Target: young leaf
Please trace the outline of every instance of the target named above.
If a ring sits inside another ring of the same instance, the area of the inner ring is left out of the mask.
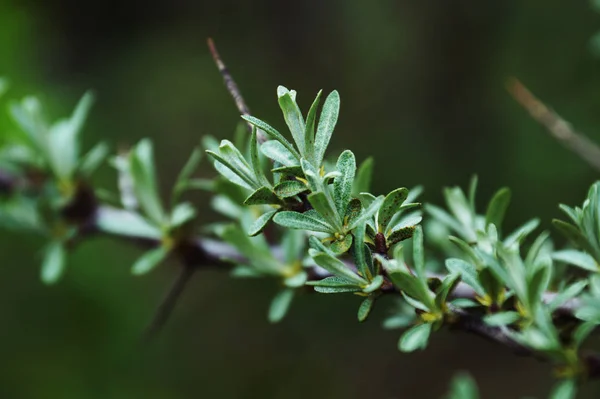
[[[472,377],[467,374],[461,373],[453,378],[451,385],[450,393],[446,399],[478,399],[479,396],[477,387],[475,382]]]
[[[262,153],[268,158],[284,166],[289,167],[299,166],[299,161],[294,154],[289,151],[285,146],[278,141],[274,140],[269,140],[262,144],[260,148]]]
[[[170,225],[172,227],[178,227],[191,220],[196,216],[196,210],[190,203],[186,202],[185,203],[181,203],[176,206],[173,210],[171,214]]]
[[[486,226],[490,224],[494,224],[499,230],[500,228],[507,208],[510,202],[511,196],[511,190],[505,187],[496,192],[493,197],[490,201],[486,213]]]
[[[272,205],[270,204],[278,205],[282,203],[281,199],[269,188],[265,186],[262,186],[255,191],[246,198],[244,202],[245,205]]]
[[[261,233],[264,229],[268,223],[279,210],[275,209],[266,212],[259,217],[251,226],[248,232],[248,236],[255,236]]]
[[[507,311],[485,316],[484,320],[488,325],[493,326],[503,326],[512,324],[516,322],[521,319],[521,315],[517,312],[511,311]]]
[[[160,200],[158,192],[156,175],[154,167],[153,150],[152,142],[147,139],[142,139],[130,154],[130,169],[133,179],[134,190],[138,201],[140,205],[149,218],[160,226],[165,220],[165,213]]]
[[[422,279],[426,278],[425,273],[425,261],[424,257],[423,236],[423,232],[421,226],[418,226],[415,230],[413,237],[413,256],[414,268],[416,273],[418,277]]]
[[[350,230],[354,229],[357,225],[368,220],[377,212],[384,200],[383,196],[379,196],[356,218],[354,220],[348,227],[347,229]]]
[[[257,118],[253,117],[249,115],[242,115],[242,119],[246,120],[248,122],[252,125],[263,131],[270,137],[275,140],[279,142],[298,160],[300,160],[300,156],[289,141],[284,138],[278,131],[271,126],[265,122]]]
[[[320,232],[331,233],[332,229],[328,224],[321,220],[314,217],[310,216],[305,213],[301,213],[290,211],[283,211],[276,214],[273,219],[274,222],[284,227],[295,229],[299,229]]]
[[[64,271],[66,262],[66,252],[62,242],[58,241],[54,241],[49,244],[45,250],[41,271],[41,280],[46,284],[52,284],[58,281]]]
[[[520,227],[504,240],[504,244],[506,247],[510,247],[514,245],[522,242],[532,231],[536,229],[540,222],[539,219],[532,219]]]
[[[270,184],[263,172],[262,166],[260,160],[258,151],[259,147],[257,139],[257,131],[255,126],[252,130],[250,145],[250,152],[252,168],[256,179],[264,186],[270,186]]]
[[[297,180],[284,180],[278,184],[274,187],[274,191],[277,196],[281,198],[287,198],[292,197],[303,192],[307,191],[308,189],[305,184]]]
[[[552,259],[563,262],[591,271],[596,272],[600,272],[599,266],[592,256],[586,253],[580,251],[567,249],[555,252],[552,255]]]
[[[363,223],[358,225],[354,231],[354,257],[356,266],[358,271],[360,275],[366,278],[370,279],[371,275],[367,261],[365,259],[365,246],[364,242],[366,225]]]
[[[378,215],[379,232],[385,232],[388,224],[394,215],[399,211],[401,206],[406,199],[408,195],[409,191],[407,188],[399,188],[392,191],[385,197],[384,201],[379,210]]]
[[[281,321],[286,314],[288,310],[294,295],[295,290],[290,288],[285,288],[278,293],[273,299],[270,306],[268,314],[268,318],[269,322],[274,323]]]
[[[361,322],[365,321],[369,314],[373,306],[375,301],[375,297],[372,295],[370,295],[364,299],[361,304],[358,310],[358,321]]]
[[[337,210],[340,215],[344,214],[352,192],[352,185],[354,180],[356,169],[356,163],[354,154],[350,150],[345,150],[338,158],[336,166],[336,170],[340,172],[341,176],[336,178],[333,183],[334,187],[333,191],[335,204]]]
[[[485,295],[485,291],[479,281],[476,268],[472,265],[460,259],[450,258],[445,261],[445,264],[448,270],[452,273],[459,273],[463,281],[468,285],[472,287],[479,296]]]
[[[99,208],[96,218],[96,224],[99,230],[105,232],[118,235],[156,240],[160,240],[162,236],[161,230],[149,222],[138,214],[129,211],[106,207]]]
[[[336,276],[341,277],[357,285],[362,287],[368,284],[367,280],[359,276],[350,270],[343,262],[329,254],[320,252],[321,253],[316,253],[313,257],[314,260],[318,265]]]
[[[91,149],[83,158],[80,163],[78,168],[80,173],[84,176],[87,177],[91,176],[98,168],[106,158],[109,151],[108,145],[104,142],[100,142]]]
[[[298,148],[301,155],[308,159],[312,158],[307,154],[308,147],[306,149],[305,136],[305,131],[306,129],[304,120],[300,110],[295,100],[287,89],[282,86],[278,86],[278,101],[287,125]]]
[[[554,388],[551,394],[550,399],[575,399],[577,391],[577,389],[575,381],[571,379],[567,379],[569,380],[564,380],[558,383]]]
[[[314,153],[315,133],[315,129],[316,117],[321,95],[323,90],[319,90],[315,99],[311,107],[307,116],[304,136],[305,138],[305,149],[310,155],[308,159],[314,162]]]
[[[326,287],[333,288],[343,288],[352,289],[354,292],[363,290],[353,282],[341,277],[331,276],[332,277],[327,277],[321,280],[306,281],[306,285],[317,287],[328,288]]]
[[[340,99],[338,91],[332,91],[326,99],[320,116],[315,141],[315,145],[314,160],[315,164],[320,166],[323,161],[324,155],[338,119],[340,104]]]
[[[588,284],[588,281],[583,280],[574,283],[563,289],[556,295],[548,305],[549,310],[553,311],[571,299],[579,295]]]
[[[146,273],[150,271],[163,261],[167,256],[169,252],[168,249],[163,246],[160,246],[147,252],[140,257],[133,265],[131,270],[134,275],[141,275]]]
[[[331,243],[330,247],[332,251],[336,254],[341,254],[345,253],[349,250],[352,245],[353,240],[353,236],[350,234],[346,234],[343,238],[337,239]]]
[[[340,215],[337,210],[333,205],[327,195],[323,192],[315,192],[307,196],[308,200],[313,207],[327,222],[331,227],[333,229],[338,232],[342,232],[342,223]]]
[[[383,285],[384,281],[384,279],[382,275],[377,275],[363,290],[363,292],[369,294],[376,291],[377,290]]]
[[[431,330],[431,324],[427,323],[415,326],[405,332],[401,337],[398,345],[400,351],[405,352],[412,352],[418,349],[424,349],[427,345],[427,344]]]

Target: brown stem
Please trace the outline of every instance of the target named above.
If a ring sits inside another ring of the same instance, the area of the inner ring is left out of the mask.
[[[570,124],[556,113],[550,109],[541,101],[532,94],[519,80],[512,78],[507,82],[507,88],[510,93],[530,114],[533,118],[545,127],[550,135],[585,161],[596,170],[600,171],[600,149],[597,145],[584,135],[574,130]]]

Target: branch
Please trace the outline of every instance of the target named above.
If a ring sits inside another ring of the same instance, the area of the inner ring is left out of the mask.
[[[208,38],[207,43],[213,59],[224,81],[226,87],[233,99],[239,112],[243,115],[250,115],[250,110],[243,98],[240,90],[225,64],[222,60],[219,54],[212,38]],[[267,139],[261,133],[258,138],[262,143]],[[245,123],[250,133],[252,130],[252,125]]]
[[[592,141],[581,133],[576,132],[568,122],[550,109],[542,102],[538,99],[518,80],[513,78],[507,84],[507,89],[517,102],[519,102],[530,114],[533,118],[545,127],[550,135],[585,161],[596,170],[600,171],[600,148]]]

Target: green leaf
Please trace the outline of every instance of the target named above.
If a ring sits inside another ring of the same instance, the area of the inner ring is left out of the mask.
[[[511,311],[507,311],[485,316],[484,320],[488,325],[493,326],[503,326],[512,324],[520,320],[522,318],[518,312]]]
[[[306,215],[306,213],[301,213],[290,211],[283,211],[276,214],[273,219],[274,222],[284,227],[318,232],[331,233],[332,229],[329,225],[320,219]]]
[[[307,196],[308,201],[319,214],[324,218],[334,231],[341,232],[343,231],[342,227],[342,223],[340,215],[328,197],[324,192],[315,192]]]
[[[552,222],[555,228],[577,247],[583,249],[588,252],[593,252],[593,248],[589,244],[586,238],[582,232],[575,226],[571,224],[555,218]]]
[[[368,294],[369,294],[376,291],[381,288],[381,287],[385,281],[382,275],[377,275],[362,291]]]
[[[473,226],[473,211],[462,190],[458,187],[453,187],[444,189],[444,194],[446,201],[448,207],[454,215],[460,222],[462,225],[464,230]],[[470,238],[471,231],[467,229],[464,233]]]
[[[256,190],[245,199],[244,204],[247,205],[269,205],[273,204],[276,205],[283,204],[281,200],[269,187],[263,186]]]
[[[423,234],[422,227],[418,226],[415,230],[413,237],[413,256],[414,268],[417,275],[419,277],[422,279],[426,278],[425,271],[424,246],[423,248]]]
[[[130,154],[130,169],[133,179],[134,190],[138,201],[141,207],[148,217],[158,225],[162,225],[165,221],[165,213],[160,200],[158,192],[156,175],[154,167],[153,150],[153,146],[151,141],[147,139],[143,139],[137,145]]]
[[[600,272],[599,266],[592,256],[584,252],[568,249],[555,252],[552,255],[552,259],[579,267],[583,269],[595,272]]]
[[[473,247],[466,242],[460,238],[453,236],[449,236],[449,241],[456,245],[464,254],[467,258],[477,266],[477,268],[481,267],[481,260],[475,251]]]
[[[453,290],[460,281],[460,273],[451,273],[444,278],[440,287],[437,289],[435,301],[436,305],[440,308],[446,303],[448,297]]]
[[[532,219],[520,227],[504,240],[504,244],[506,247],[510,247],[516,244],[520,243],[533,231],[538,227],[539,223],[539,219]]]
[[[284,166],[289,167],[294,167],[299,165],[299,161],[294,154],[289,151],[285,146],[278,141],[270,140],[262,144],[260,148],[262,153],[268,158]]]
[[[313,260],[321,267],[338,277],[341,277],[350,281],[359,286],[363,287],[368,284],[367,280],[359,276],[352,271],[340,260],[326,253],[320,252],[313,255]]]
[[[277,196],[281,198],[287,198],[292,197],[308,190],[308,189],[304,183],[297,180],[285,180],[282,181],[274,187],[274,191]]]
[[[306,285],[310,286],[319,287],[326,288],[324,287],[337,288],[350,288],[356,291],[360,291],[363,289],[354,282],[349,280],[345,278],[334,276],[330,276],[332,277],[327,277],[319,280],[306,281]]]
[[[315,141],[315,145],[314,160],[315,164],[320,166],[323,161],[324,155],[338,119],[340,104],[340,100],[339,93],[335,90],[330,93],[326,99],[320,115]]]
[[[349,234],[347,234],[341,239],[337,239],[331,243],[330,247],[332,251],[336,254],[341,254],[345,253],[351,248],[353,240],[353,236]]]
[[[354,231],[354,249],[353,253],[356,266],[358,271],[361,276],[370,279],[371,275],[368,264],[365,258],[365,242],[364,244],[366,224],[362,223],[363,224],[358,225]]]
[[[106,233],[139,238],[143,238],[155,240],[160,240],[162,236],[161,230],[136,213],[129,211],[107,207],[103,207],[99,209],[96,218],[96,225],[99,230]]]
[[[385,232],[389,222],[395,214],[399,211],[401,206],[406,199],[408,195],[409,191],[407,188],[399,188],[389,193],[385,198],[379,210],[378,215],[379,232]]]
[[[464,373],[460,373],[454,377],[451,383],[450,393],[446,399],[478,399],[479,396],[477,387],[475,382],[472,377]]]
[[[305,149],[308,154],[308,159],[314,162],[315,128],[316,118],[322,92],[320,89],[311,107],[307,116],[306,122],[305,133],[304,135],[305,139]]]
[[[401,337],[398,345],[400,351],[405,352],[412,352],[418,349],[424,349],[427,345],[428,340],[431,332],[431,324],[427,323],[428,324],[421,324],[413,327],[405,332]]]
[[[313,191],[323,191],[323,183],[318,170],[311,163],[304,159],[300,159],[302,170],[308,182],[309,188]]]
[[[425,212],[427,213],[436,220],[452,230],[457,233],[462,233],[463,228],[451,215],[441,208],[434,205],[429,204],[425,204],[424,207]]]
[[[189,180],[191,176],[197,168],[202,157],[202,152],[200,148],[194,148],[194,150],[181,170],[175,182],[171,199],[172,203],[177,202],[182,193],[186,190],[193,188],[193,184]]]
[[[354,220],[348,227],[347,229],[350,230],[354,229],[357,225],[364,222],[373,217],[373,215],[377,212],[384,200],[383,196],[379,196],[356,218]]]
[[[147,252],[140,257],[134,264],[131,270],[134,275],[141,275],[146,273],[150,271],[160,264],[167,256],[169,254],[169,250],[165,246],[160,246]]]
[[[49,160],[56,175],[62,178],[70,178],[77,168],[79,159],[79,135],[93,102],[93,95],[88,91],[80,100],[73,113],[70,118],[61,120],[52,125],[48,133],[47,147]]]
[[[261,233],[264,229],[268,223],[274,216],[278,211],[278,209],[274,209],[266,212],[259,217],[251,226],[248,232],[248,236],[255,236]]]
[[[79,171],[82,175],[86,177],[90,177],[98,168],[106,158],[108,154],[109,150],[108,146],[105,142],[101,142],[96,145],[84,156],[79,165]]]
[[[308,276],[306,272],[305,271],[301,271],[291,276],[284,279],[284,285],[287,287],[293,288],[297,288],[302,286],[306,283]]]
[[[407,272],[399,271],[389,273],[389,276],[395,286],[411,297],[423,303],[429,309],[433,309],[435,305],[432,297],[433,295],[422,281]]]
[[[287,125],[298,148],[301,155],[309,160],[311,157],[307,156],[305,138],[305,131],[306,129],[304,120],[300,110],[295,100],[289,91],[284,86],[278,86],[278,101]]]
[[[564,380],[558,383],[553,389],[551,394],[550,399],[575,399],[577,391],[576,383],[574,380],[568,379],[569,380]]]
[[[490,201],[486,213],[486,226],[490,224],[494,224],[499,230],[503,220],[507,209],[510,203],[511,195],[511,190],[505,187],[496,192]]]
[[[416,226],[409,226],[407,227],[401,228],[392,232],[387,238],[387,246],[391,246],[397,243],[413,237]]]
[[[368,157],[359,166],[356,174],[356,178],[353,185],[353,195],[356,196],[362,192],[369,192],[370,188],[374,165],[374,161],[372,157]]]
[[[561,290],[552,300],[548,305],[548,307],[551,312],[555,310],[562,305],[571,299],[579,295],[588,284],[588,281],[582,280],[583,281],[578,281]]]
[[[225,164],[218,160],[220,158],[223,162],[227,162],[216,153],[207,151],[210,156],[215,159],[214,162],[214,166],[217,171],[218,172],[229,181],[237,185],[252,191],[254,188],[255,190],[253,182],[252,184],[249,183],[236,172],[232,168],[233,166]]]
[[[59,280],[65,269],[66,261],[66,252],[62,242],[58,241],[52,241],[46,248],[44,252],[44,256],[41,271],[41,278],[42,282],[49,285],[55,283]]]
[[[186,202],[185,203],[181,203],[176,206],[173,210],[171,214],[170,223],[170,227],[178,227],[191,220],[196,217],[196,210],[190,203]]]
[[[362,322],[366,320],[369,314],[370,313],[375,301],[375,297],[371,295],[364,299],[359,307],[357,316],[359,322]]]
[[[459,273],[463,281],[468,285],[472,287],[479,296],[485,296],[485,291],[479,281],[476,268],[472,265],[460,259],[454,258],[450,258],[445,261],[446,268],[452,273]]]
[[[268,318],[269,322],[273,323],[277,323],[283,319],[289,309],[291,303],[294,296],[295,290],[290,288],[285,288],[278,293],[273,299],[270,306],[268,314]]]
[[[533,308],[541,303],[543,293],[547,290],[551,277],[551,269],[552,263],[550,259],[548,259],[548,262],[543,266],[537,269],[534,273],[531,279],[528,283],[528,298],[529,306]]]
[[[260,160],[258,151],[259,149],[259,145],[257,139],[257,134],[256,127],[253,127],[251,135],[250,146],[251,165],[256,179],[259,182],[264,186],[270,186],[270,184],[263,172],[262,165]]]
[[[300,156],[289,141],[284,138],[278,131],[271,126],[265,122],[259,119],[249,115],[242,115],[242,119],[246,120],[248,122],[252,125],[264,131],[268,136],[277,141],[281,143],[296,159],[300,160]]]
[[[337,211],[341,216],[345,213],[347,205],[350,200],[352,192],[352,185],[354,180],[356,169],[356,163],[354,154],[350,150],[345,150],[338,158],[336,166],[336,170],[342,174],[334,180],[333,187],[334,200]]]
[[[274,168],[271,170],[273,173],[277,173],[287,175],[303,178],[305,177],[304,172],[301,166],[292,166],[290,167],[280,167]]]

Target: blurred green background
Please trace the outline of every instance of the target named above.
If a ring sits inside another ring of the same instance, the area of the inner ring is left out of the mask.
[[[231,137],[239,116],[206,49],[206,38],[212,35],[254,114],[282,127],[275,90],[279,83],[298,90],[300,104],[306,111],[318,89],[338,89],[342,99],[341,115],[332,149],[352,148],[360,160],[371,154],[376,158],[375,192],[386,192],[398,186],[426,185],[425,200],[440,203],[443,185],[466,185],[473,172],[480,176],[479,204],[483,206],[494,190],[506,184],[514,190],[508,221],[510,227],[538,215],[549,230],[551,217],[559,216],[557,203],[579,204],[598,174],[554,141],[506,94],[505,79],[515,75],[580,130],[600,143],[600,61],[590,49],[590,39],[600,27],[600,17],[586,1],[398,1],[210,1],[176,0],[138,1],[0,0],[0,73],[13,82],[8,98],[40,93],[55,118],[66,114],[85,90],[92,88],[98,97],[83,139],[87,147],[106,139],[114,148],[150,136],[157,145],[157,163],[165,192],[202,134]],[[269,282],[233,280],[217,270],[197,273],[156,344],[140,345],[138,337],[177,269],[168,264],[147,276],[133,279],[128,269],[140,251],[125,244],[106,239],[89,240],[74,251],[66,278],[49,288],[38,281],[41,239],[2,231],[0,241],[0,398],[416,398],[440,398],[456,369],[472,372],[485,398],[546,397],[550,387],[550,366],[515,356],[503,348],[463,333],[436,333],[427,351],[404,356],[395,349],[399,333],[379,328],[387,304],[382,303],[367,324],[356,324],[356,297],[306,295],[295,302],[288,318],[278,326],[266,323],[266,308],[277,288]],[[97,177],[98,185],[115,188],[115,173],[106,166]],[[583,388],[582,398],[598,398],[600,386],[596,382]],[[0,114],[1,132],[9,128],[7,114]],[[207,204],[207,195],[191,196],[196,203]],[[205,220],[215,219],[206,205]],[[203,176],[212,173],[204,163]]]

